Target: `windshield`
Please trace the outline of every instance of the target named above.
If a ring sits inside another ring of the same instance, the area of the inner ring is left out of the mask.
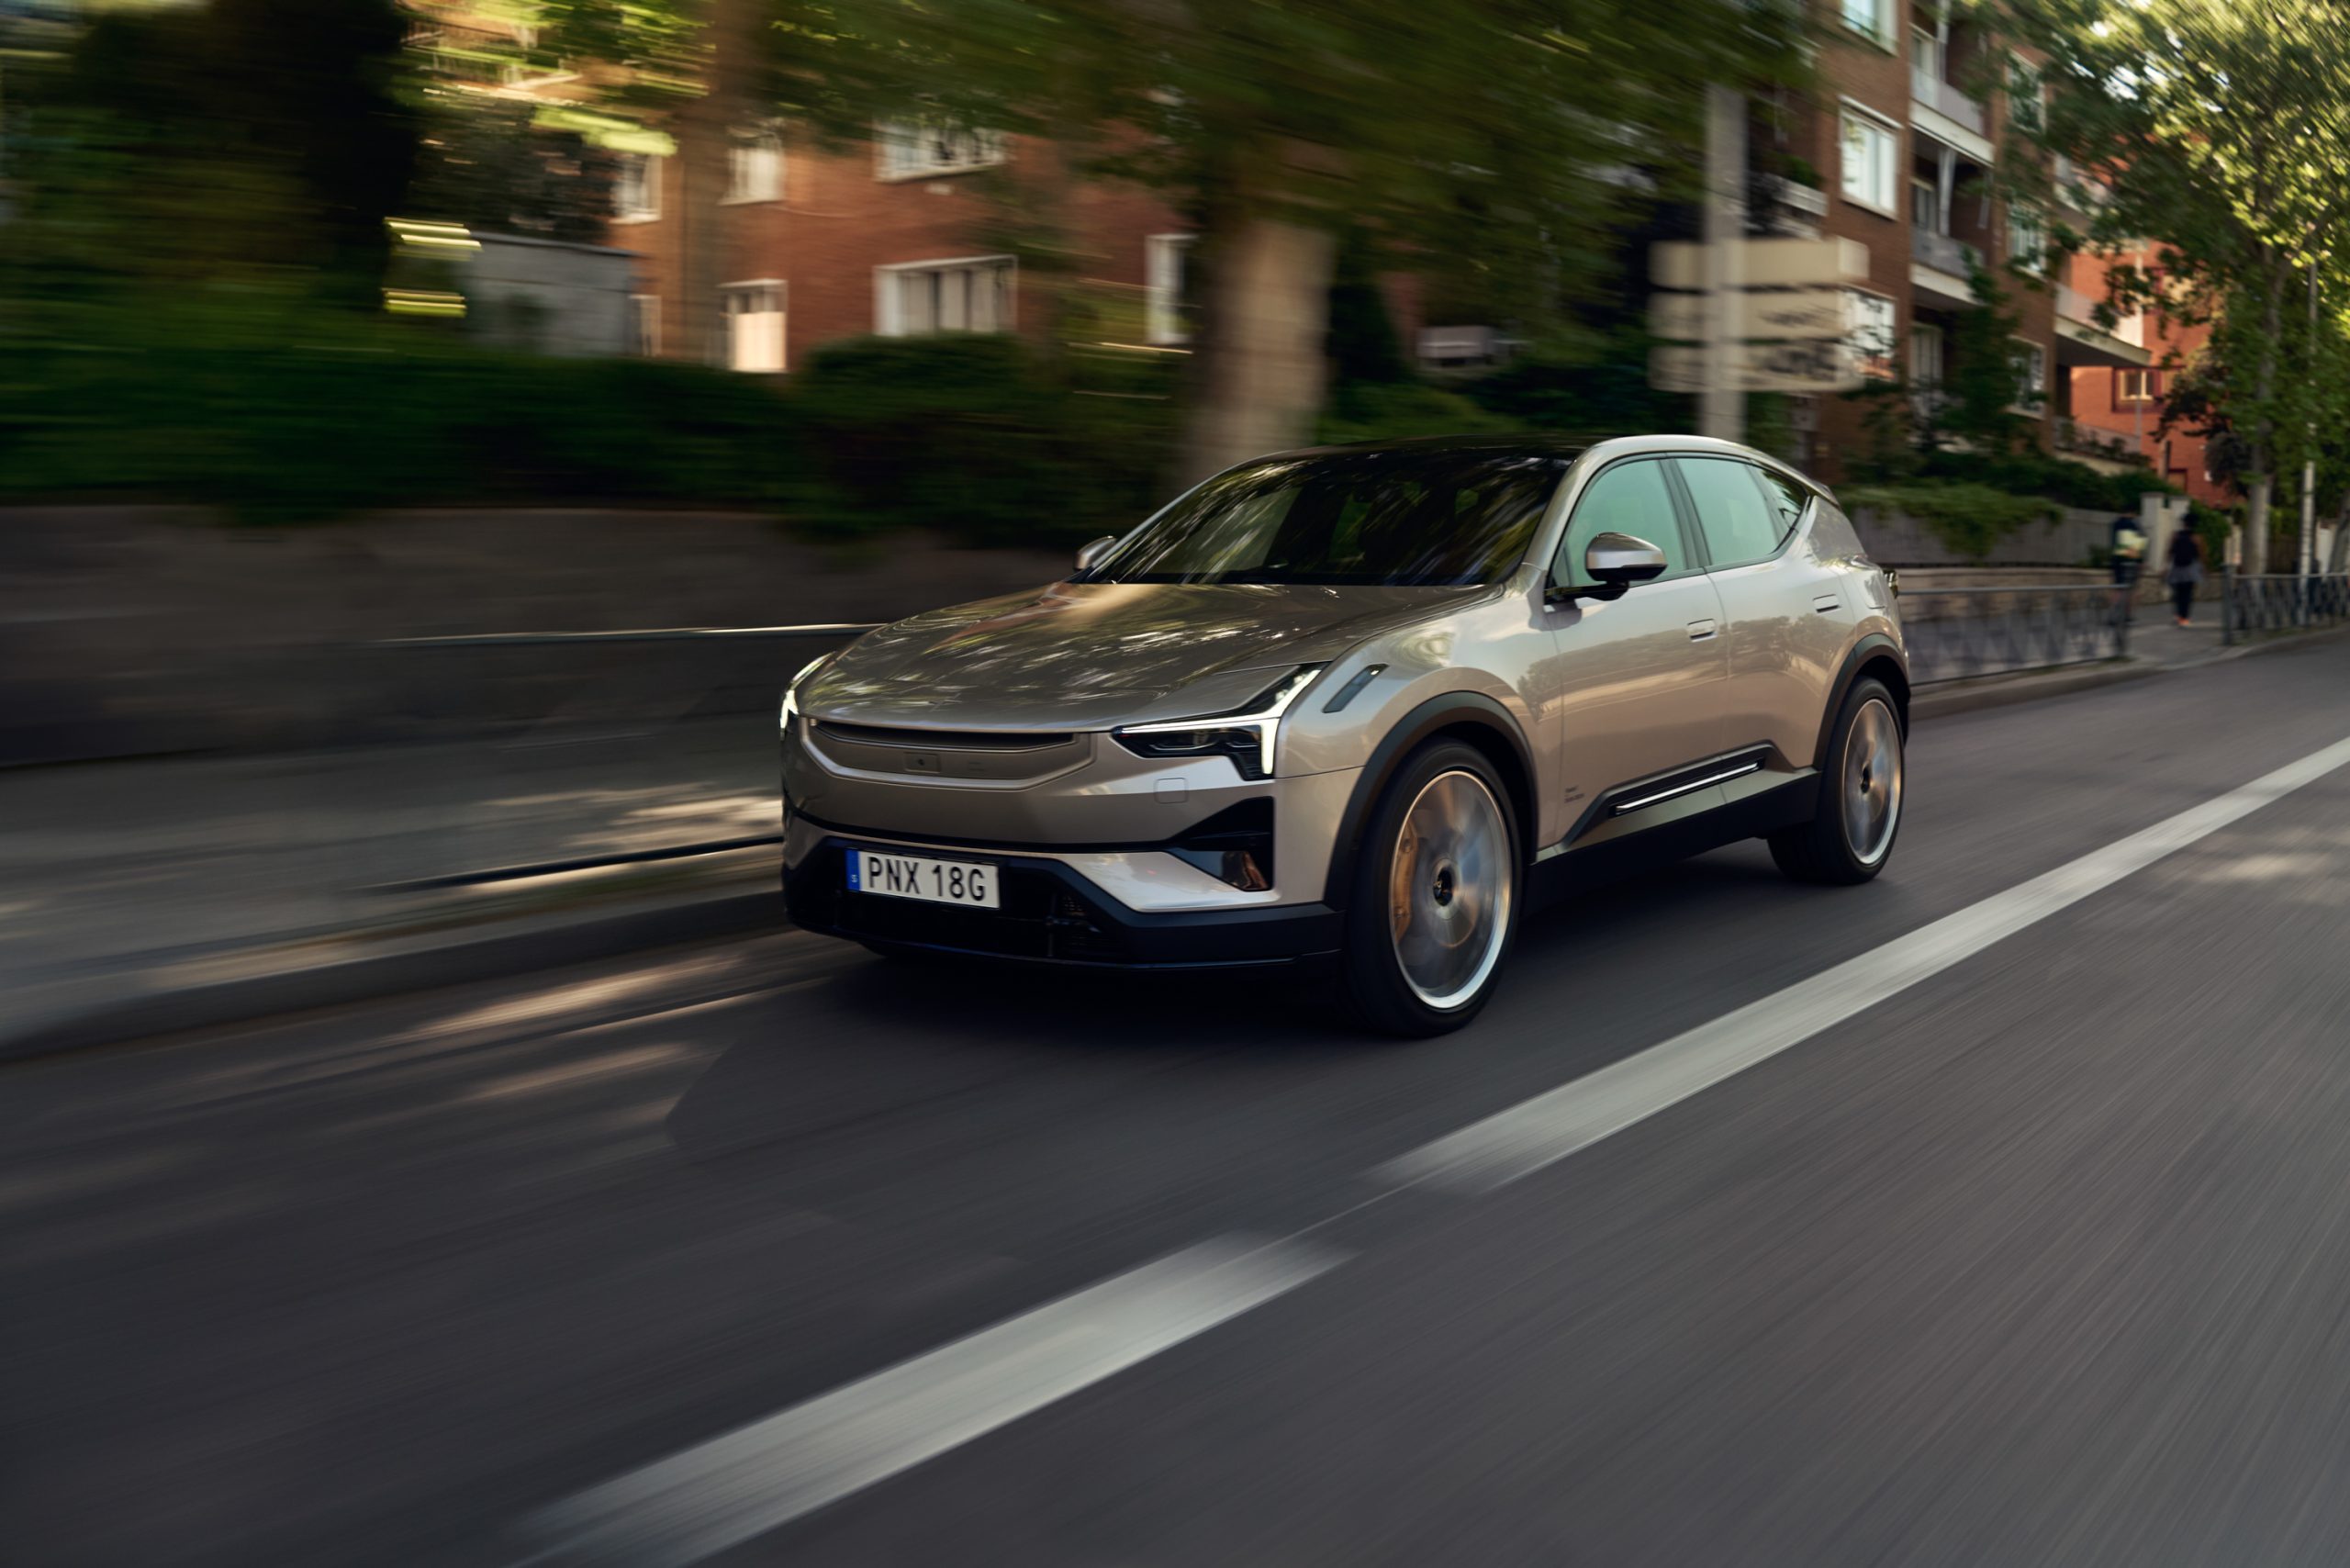
[[[1482,584],[1496,580],[1518,564],[1569,461],[1565,455],[1497,453],[1384,451],[1263,462],[1226,473],[1194,490],[1121,543],[1084,576],[1093,582],[1435,586]]]

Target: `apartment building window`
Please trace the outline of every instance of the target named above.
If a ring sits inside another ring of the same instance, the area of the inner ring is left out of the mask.
[[[769,202],[781,199],[784,193],[785,154],[781,137],[769,129],[737,132],[729,150],[728,186],[722,200],[731,203]]]
[[[2012,205],[2009,207],[2007,235],[2009,256],[2013,264],[2026,271],[2037,274],[2045,270],[2046,244],[2044,222],[2041,215],[2025,207]]]
[[[2045,345],[2019,339],[2011,342],[2011,364],[2015,372],[2017,393],[2014,406],[2020,411],[2040,413],[2047,389],[2047,351]]]
[[[1859,289],[1846,290],[1848,341],[1858,375],[1874,379],[1891,379],[1897,373],[1895,360],[1897,306],[1891,297]]]
[[[1948,22],[1942,21],[1933,29],[1912,26],[1912,80],[1930,84],[1948,81],[1946,74],[1948,52],[1945,35]]]
[[[655,294],[632,294],[629,297],[631,338],[636,354],[645,357],[656,356],[660,352],[660,299]]]
[[[1845,26],[1881,45],[1890,45],[1893,37],[1890,18],[1891,0],[1839,0],[1841,17]]]
[[[2154,370],[2119,370],[2114,373],[2113,399],[2115,409],[2126,409],[2154,403],[2162,396],[2161,372]]]
[[[1191,318],[1187,283],[1187,256],[1195,237],[1189,234],[1158,234],[1146,237],[1146,276],[1147,341],[1153,345],[1168,346],[1187,343],[1191,337]]]
[[[1889,217],[1897,215],[1899,197],[1899,136],[1894,123],[1849,104],[1842,109],[1841,145],[1841,186],[1845,198]]]
[[[624,222],[638,222],[657,219],[661,213],[661,188],[664,160],[659,154],[623,151],[618,155],[613,188],[613,203],[616,218]]]
[[[721,290],[725,329],[726,363],[730,369],[744,373],[774,374],[786,370],[785,283],[775,278],[726,284]]]
[[[1938,189],[1934,182],[1912,176],[1910,191],[1910,219],[1914,227],[1931,232],[1939,232],[1942,227]]]
[[[901,180],[956,174],[1001,164],[1006,160],[1004,138],[1000,132],[957,127],[941,122],[888,121],[878,127],[878,176],[886,180]]]
[[[959,330],[989,332],[1012,330],[1015,323],[1015,264],[1012,257],[994,256],[901,264],[877,269],[876,329],[884,336],[912,336]]]
[[[1940,328],[1927,323],[1913,326],[1910,335],[1910,375],[1913,385],[1922,392],[1930,392],[1941,386],[1945,375],[1944,337]]]

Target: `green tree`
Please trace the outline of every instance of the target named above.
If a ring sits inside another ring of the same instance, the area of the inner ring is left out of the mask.
[[[2241,445],[2247,507],[2246,569],[2265,571],[2277,476],[2296,438],[2316,417],[2322,390],[2289,373],[2302,278],[2338,254],[2350,185],[2350,33],[2339,6],[2321,0],[2009,0],[2008,26],[2050,56],[2051,106],[2040,128],[2042,142],[2096,177],[2109,193],[2086,232],[2059,234],[2059,244],[2119,254],[2149,239],[2158,243],[2158,272],[2116,268],[2119,308],[2150,303],[2181,319],[2213,325],[2203,380]]]
[[[1181,468],[1192,476],[1306,435],[1324,396],[1330,293],[1342,230],[1359,224],[1401,255],[1477,256],[1491,275],[1554,299],[1605,267],[1611,231],[1654,196],[1625,174],[1639,151],[1694,142],[1704,82],[1791,73],[1796,8],[1745,0],[1558,0],[1539,6],[1505,0],[1331,6],[1216,0],[841,0],[823,57],[842,57],[902,110],[1050,138],[1070,149],[1080,172],[1143,180],[1198,218],[1194,261],[1203,274]]]

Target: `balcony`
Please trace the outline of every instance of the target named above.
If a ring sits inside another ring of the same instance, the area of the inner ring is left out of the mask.
[[[2145,321],[2143,313],[2121,318],[2110,330],[2098,325],[2095,302],[2079,291],[2066,285],[2058,284],[2055,288],[2057,315],[2065,320],[2077,323],[2135,348],[2143,349],[2145,345]]]
[[[1947,81],[1913,63],[1911,77],[1913,101],[1939,114],[1979,138],[1987,136],[1987,115],[1985,104],[1969,96]]]
[[[1976,247],[1921,226],[1913,226],[1912,253],[1914,263],[1968,279],[1982,263],[1982,253]]]

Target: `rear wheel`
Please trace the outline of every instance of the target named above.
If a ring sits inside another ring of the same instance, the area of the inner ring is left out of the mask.
[[[1893,696],[1880,681],[1871,678],[1856,682],[1840,709],[1812,819],[1768,836],[1775,864],[1793,879],[1827,884],[1855,884],[1873,879],[1889,860],[1900,823],[1904,779],[1903,736]]]
[[[1461,1027],[1480,1012],[1492,993],[1512,937],[1520,902],[1519,838],[1504,786],[1483,754],[1460,742],[1438,742],[1412,756],[1391,781],[1373,813],[1359,856],[1349,907],[1341,980],[1346,1002],[1361,1022],[1382,1032],[1409,1036],[1431,1036]]]

